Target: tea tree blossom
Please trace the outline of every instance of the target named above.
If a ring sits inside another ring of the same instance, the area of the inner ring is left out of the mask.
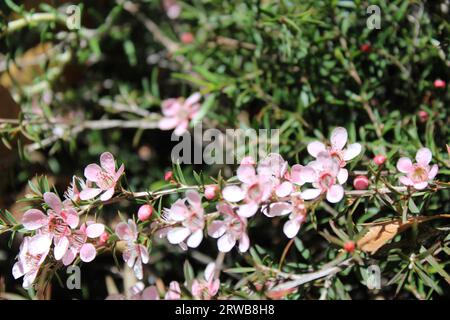
[[[323,151],[317,154],[317,159],[307,165],[315,170],[315,178],[313,184],[313,188],[307,189],[302,192],[303,199],[308,200],[315,199],[321,194],[326,194],[326,199],[332,203],[338,203],[344,196],[344,190],[341,184],[344,184],[347,180],[348,176],[348,172],[340,169],[339,163],[336,157],[332,157],[329,152],[323,152]]]
[[[129,289],[127,294],[113,294],[108,296],[105,300],[158,300],[160,299],[158,291],[156,286],[150,286],[146,288],[143,282],[138,282],[133,286]]]
[[[349,144],[344,150],[344,148],[347,143],[348,139],[348,134],[346,129],[341,127],[337,127],[332,131],[330,139],[331,145],[327,146],[321,142],[317,141],[312,142],[308,144],[307,149],[309,154],[315,158],[322,152],[328,152],[330,156],[338,161],[341,171],[346,171],[339,174],[343,175],[348,175],[347,170],[343,168],[346,166],[346,162],[351,160],[358,156],[361,152],[362,146],[358,143]]]
[[[209,300],[216,295],[219,289],[220,285],[220,279],[215,278],[214,274],[215,270],[215,263],[211,263],[207,265],[204,274],[204,279],[198,280],[197,279],[193,280],[192,285],[191,291],[193,296],[198,299],[205,300]]]
[[[244,200],[244,204],[240,205],[238,210],[238,214],[243,217],[251,217],[256,213],[262,203],[269,199],[273,190],[273,181],[271,180],[269,175],[271,168],[265,168],[257,173],[256,168],[251,164],[241,164],[237,170],[237,178],[242,182],[242,186],[231,185],[224,188],[222,192],[224,199],[230,202],[238,202]]]
[[[199,102],[201,98],[200,92],[194,93],[186,99],[182,98],[175,99],[175,98],[168,99],[163,101],[161,106],[163,115],[163,118],[159,122],[159,128],[162,130],[168,130],[175,129],[173,134],[180,136],[187,131],[190,121],[196,116],[200,109],[200,105]]]
[[[141,280],[143,277],[143,270],[142,263],[147,264],[149,260],[149,256],[147,248],[143,245],[137,242],[138,238],[138,231],[136,223],[129,218],[128,223],[122,222],[117,225],[115,231],[120,240],[126,241],[126,248],[123,253],[123,258],[129,267],[133,269],[137,278]]]
[[[201,196],[195,191],[189,190],[191,191],[186,192],[186,198],[177,200],[171,207],[169,210],[165,209],[164,216],[167,223],[171,225],[167,230],[167,238],[170,243],[175,244],[180,244],[182,247],[186,245],[189,247],[194,248],[198,247],[203,238],[203,231],[205,224],[204,211],[201,202]]]
[[[248,250],[250,242],[246,232],[247,222],[245,218],[240,216],[235,213],[230,205],[226,203],[221,203],[217,205],[217,209],[222,216],[224,220],[214,220],[208,227],[208,235],[214,238],[218,238],[217,246],[220,252],[228,252],[235,246],[236,242],[239,242],[239,252],[245,252]]]
[[[417,162],[413,164],[412,160],[406,157],[400,158],[397,163],[397,170],[406,175],[399,177],[399,182],[406,186],[412,186],[417,190],[421,190],[426,188],[430,182],[434,179],[438,172],[438,167],[435,163],[432,167],[428,164],[432,161],[432,155],[431,151],[427,148],[420,148],[417,152],[415,158]]]
[[[66,253],[62,259],[64,265],[70,265],[79,253],[81,261],[86,262],[90,262],[95,259],[97,253],[94,244],[88,242],[88,239],[92,239],[99,238],[103,234],[105,230],[105,226],[100,223],[94,223],[93,221],[89,221],[81,225],[80,229],[73,231],[69,237],[69,245],[68,249]]]
[[[84,174],[88,181],[96,184],[97,187],[87,187],[80,192],[80,200],[88,200],[96,197],[101,194],[100,199],[102,201],[107,201],[113,196],[117,182],[124,171],[124,165],[122,164],[116,172],[116,166],[114,158],[112,154],[108,152],[106,152],[100,155],[100,166],[96,164],[90,164],[84,169]]]
[[[45,202],[49,208],[46,214],[37,209],[30,209],[25,212],[22,221],[24,228],[31,231],[36,231],[40,234],[48,235],[51,240],[53,240],[55,247],[54,251],[55,259],[58,260],[64,256],[69,246],[69,237],[71,234],[71,229],[75,229],[78,225],[79,221],[78,213],[73,207],[70,201],[61,202],[60,198],[55,194],[51,192],[46,192],[43,196]]]
[[[41,266],[45,260],[49,252],[51,243],[51,239],[48,234],[39,234],[32,237],[25,237],[21,245],[18,260],[13,266],[12,273],[15,279],[23,276],[23,287],[26,289],[30,288],[35,280]]]

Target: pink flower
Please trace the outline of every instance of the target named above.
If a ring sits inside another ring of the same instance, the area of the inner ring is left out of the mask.
[[[187,131],[190,122],[197,114],[200,109],[199,101],[201,97],[200,93],[196,92],[190,96],[185,100],[182,98],[175,99],[175,98],[164,100],[162,103],[162,112],[164,116],[159,122],[159,128],[162,130],[168,130],[175,129],[173,134],[180,136]]]
[[[68,200],[61,202],[60,198],[55,194],[51,192],[46,192],[43,196],[45,203],[50,207],[45,215],[42,211],[35,209],[30,209],[25,212],[22,219],[22,223],[25,229],[32,231],[35,230],[40,234],[48,235],[53,241],[55,246],[54,253],[56,261],[57,260],[61,259],[65,254],[69,246],[69,237],[71,233],[71,229],[78,227],[79,219],[77,211],[73,208],[72,203]]]
[[[204,280],[199,280],[195,279],[192,283],[191,291],[193,296],[198,299],[205,300],[209,300],[216,295],[219,289],[220,285],[220,279],[215,278],[214,274],[215,270],[215,263],[209,263],[206,268],[204,274]]]
[[[25,237],[21,245],[18,260],[13,266],[12,273],[15,279],[23,276],[23,288],[27,289],[31,287],[39,271],[40,267],[48,255],[52,239],[46,234],[39,234],[32,237]]]
[[[307,164],[315,170],[315,177],[312,189],[307,189],[302,192],[303,199],[308,200],[315,199],[321,194],[326,194],[326,199],[332,203],[338,203],[344,196],[344,190],[341,184],[344,184],[348,178],[348,172],[340,169],[338,160],[327,152],[320,152],[317,156],[317,160]]]
[[[98,188],[92,188],[88,187],[81,191],[80,196],[81,200],[87,200],[92,199],[102,193],[100,197],[101,201],[107,201],[113,196],[117,182],[124,171],[124,165],[122,164],[116,173],[114,156],[108,152],[103,152],[100,157],[101,168],[98,164],[89,164],[85,169],[84,174],[88,181],[96,184]]]
[[[438,172],[438,167],[436,164],[430,167],[429,164],[432,158],[432,152],[427,148],[422,148],[417,151],[416,155],[416,159],[417,163],[413,164],[410,158],[404,157],[400,158],[397,163],[397,169],[402,173],[406,174],[405,176],[401,176],[399,179],[402,184],[406,186],[413,186],[416,190],[421,190],[427,187],[429,182],[434,179]]]
[[[219,238],[217,243],[219,251],[224,252],[228,252],[235,246],[236,242],[239,242],[239,252],[245,252],[248,250],[250,242],[246,231],[247,223],[246,219],[237,215],[229,204],[225,203],[221,203],[217,205],[218,212],[222,214],[224,220],[215,220],[208,226],[208,235],[214,238]]]
[[[147,248],[144,245],[137,243],[138,237],[138,230],[136,225],[133,220],[129,219],[128,223],[122,222],[117,225],[115,231],[119,239],[123,240],[127,242],[126,248],[123,254],[123,258],[129,267],[133,269],[137,278],[141,280],[143,277],[143,270],[142,263],[147,264],[149,260],[149,256]]]
[[[203,231],[205,224],[204,211],[201,202],[201,196],[195,191],[190,190],[186,192],[186,198],[177,200],[171,207],[169,210],[165,209],[164,218],[167,223],[171,224],[167,231],[167,238],[170,243],[174,244],[178,244],[183,247],[187,246],[193,248],[198,247],[203,238]],[[185,204],[186,202],[190,205],[189,206]]]
[[[348,134],[346,129],[342,127],[337,127],[332,131],[330,141],[332,146],[325,146],[322,142],[316,141],[309,143],[307,147],[308,153],[312,156],[316,158],[320,152],[327,151],[329,155],[337,160],[342,171],[348,171],[344,168],[347,162],[353,159],[361,153],[362,148],[359,143],[350,144],[345,150],[344,147],[347,143],[348,138]],[[348,172],[342,174],[348,174]]]
[[[165,296],[165,300],[177,300],[181,299],[181,289],[179,284],[177,281],[173,281],[169,283],[169,288]]]
[[[271,196],[273,188],[273,181],[271,178],[270,174],[273,168],[267,165],[262,167],[261,174],[257,174],[256,169],[252,164],[241,164],[237,171],[237,177],[242,182],[241,186],[234,185],[226,186],[222,192],[224,199],[230,202],[237,202],[244,200],[245,204],[239,205],[238,214],[243,217],[251,217],[256,213],[262,203],[266,202]],[[283,187],[279,187],[280,191]]]
[[[63,264],[66,266],[70,265],[75,259],[79,253],[81,261],[88,263],[95,259],[97,253],[95,247],[92,243],[88,243],[88,238],[92,239],[99,238],[103,234],[105,230],[105,226],[100,223],[96,223],[89,221],[84,224],[82,224],[79,230],[74,230],[69,237],[69,244],[68,249],[62,259]]]
[[[266,210],[263,210],[263,213],[270,217],[278,216],[282,216],[290,213],[289,220],[284,224],[283,231],[288,238],[292,238],[296,236],[299,231],[301,226],[306,219],[307,215],[307,211],[301,193],[297,192],[291,194],[290,202],[277,202],[270,204]]]

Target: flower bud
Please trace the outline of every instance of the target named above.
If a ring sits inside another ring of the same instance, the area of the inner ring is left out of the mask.
[[[354,242],[353,241],[349,241],[344,244],[344,250],[349,253],[353,253],[355,249],[355,247],[356,247]]]
[[[217,185],[209,185],[205,187],[205,191],[204,194],[206,199],[208,200],[212,200],[216,197],[218,189]]]
[[[440,79],[436,79],[434,82],[434,87],[437,88],[445,88],[446,84],[446,82]]]
[[[173,172],[171,171],[167,171],[164,176],[164,180],[167,181],[168,181],[172,180],[173,174]]]
[[[107,242],[109,238],[109,234],[105,231],[106,232],[103,232],[99,238],[99,244],[102,245],[106,243]]]
[[[425,111],[424,110],[420,110],[418,113],[418,116],[421,123],[423,123],[427,122],[428,118],[429,118],[429,114]]]
[[[380,154],[381,155],[376,155],[373,159],[374,163],[379,166],[383,165],[385,163],[386,159],[386,157],[385,156]]]
[[[151,206],[147,204],[141,206],[138,211],[138,217],[140,221],[145,221],[149,219],[151,217],[153,210],[152,206]]]
[[[193,42],[194,41],[194,37],[192,33],[190,32],[183,32],[180,37],[181,42],[185,44],[189,44]]]
[[[371,51],[371,45],[368,43],[364,43],[366,44],[362,44],[360,47],[360,50],[365,53],[367,53]]]
[[[369,184],[369,179],[365,176],[360,175],[355,178],[353,184],[355,189],[358,190],[365,190],[368,188]]]

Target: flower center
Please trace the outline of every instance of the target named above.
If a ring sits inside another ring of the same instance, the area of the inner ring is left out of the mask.
[[[48,223],[49,232],[52,233],[57,236],[62,236],[70,233],[70,230],[68,226],[62,217],[58,216],[53,216],[50,220],[49,225]]]
[[[321,174],[319,178],[319,184],[322,190],[325,191],[329,189],[335,182],[335,177],[328,172],[325,172]]]
[[[427,170],[421,166],[415,166],[411,175],[411,179],[415,182],[427,181],[427,176],[428,178],[427,171]]]
[[[106,190],[112,188],[114,185],[114,177],[110,174],[105,171],[102,171],[98,173],[97,185],[103,190]]]
[[[340,167],[342,168],[346,166],[346,162],[344,161],[342,152],[340,150],[336,150],[330,149],[329,152],[330,156],[338,161]]]
[[[262,191],[260,186],[259,183],[255,183],[248,188],[247,193],[249,199],[255,202],[259,202],[261,200],[262,196]]]

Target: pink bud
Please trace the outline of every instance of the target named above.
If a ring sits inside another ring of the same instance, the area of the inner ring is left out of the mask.
[[[369,181],[367,177],[365,176],[360,175],[355,178],[353,184],[356,190],[365,190],[367,189],[369,185]]]
[[[361,51],[366,53],[371,51],[371,45],[367,43],[363,44],[360,47],[360,49]]]
[[[444,88],[446,86],[446,82],[440,79],[436,79],[434,82],[434,87],[437,88]]]
[[[204,194],[206,199],[208,200],[212,200],[216,197],[218,189],[217,185],[209,185],[205,187],[205,191]]]
[[[418,113],[418,115],[420,122],[424,123],[427,122],[428,118],[429,118],[429,114],[425,111],[424,110],[420,110]]]
[[[194,37],[192,33],[190,32],[185,32],[181,34],[180,38],[182,43],[187,44],[189,44],[193,42],[194,41]]]
[[[383,165],[385,163],[386,159],[387,158],[383,155],[376,155],[373,159],[374,163],[379,166]]]
[[[103,232],[99,238],[99,244],[103,245],[104,244],[108,241],[109,237],[109,235],[106,231],[104,232]]]
[[[356,247],[354,242],[353,241],[349,241],[344,244],[344,250],[349,253],[353,253],[355,249],[355,247]]]
[[[164,176],[164,180],[166,181],[170,181],[171,180],[173,176],[173,172],[171,171],[167,171]]]
[[[151,217],[153,210],[152,206],[151,206],[147,204],[141,206],[138,211],[138,217],[140,221],[145,221],[149,219]]]

